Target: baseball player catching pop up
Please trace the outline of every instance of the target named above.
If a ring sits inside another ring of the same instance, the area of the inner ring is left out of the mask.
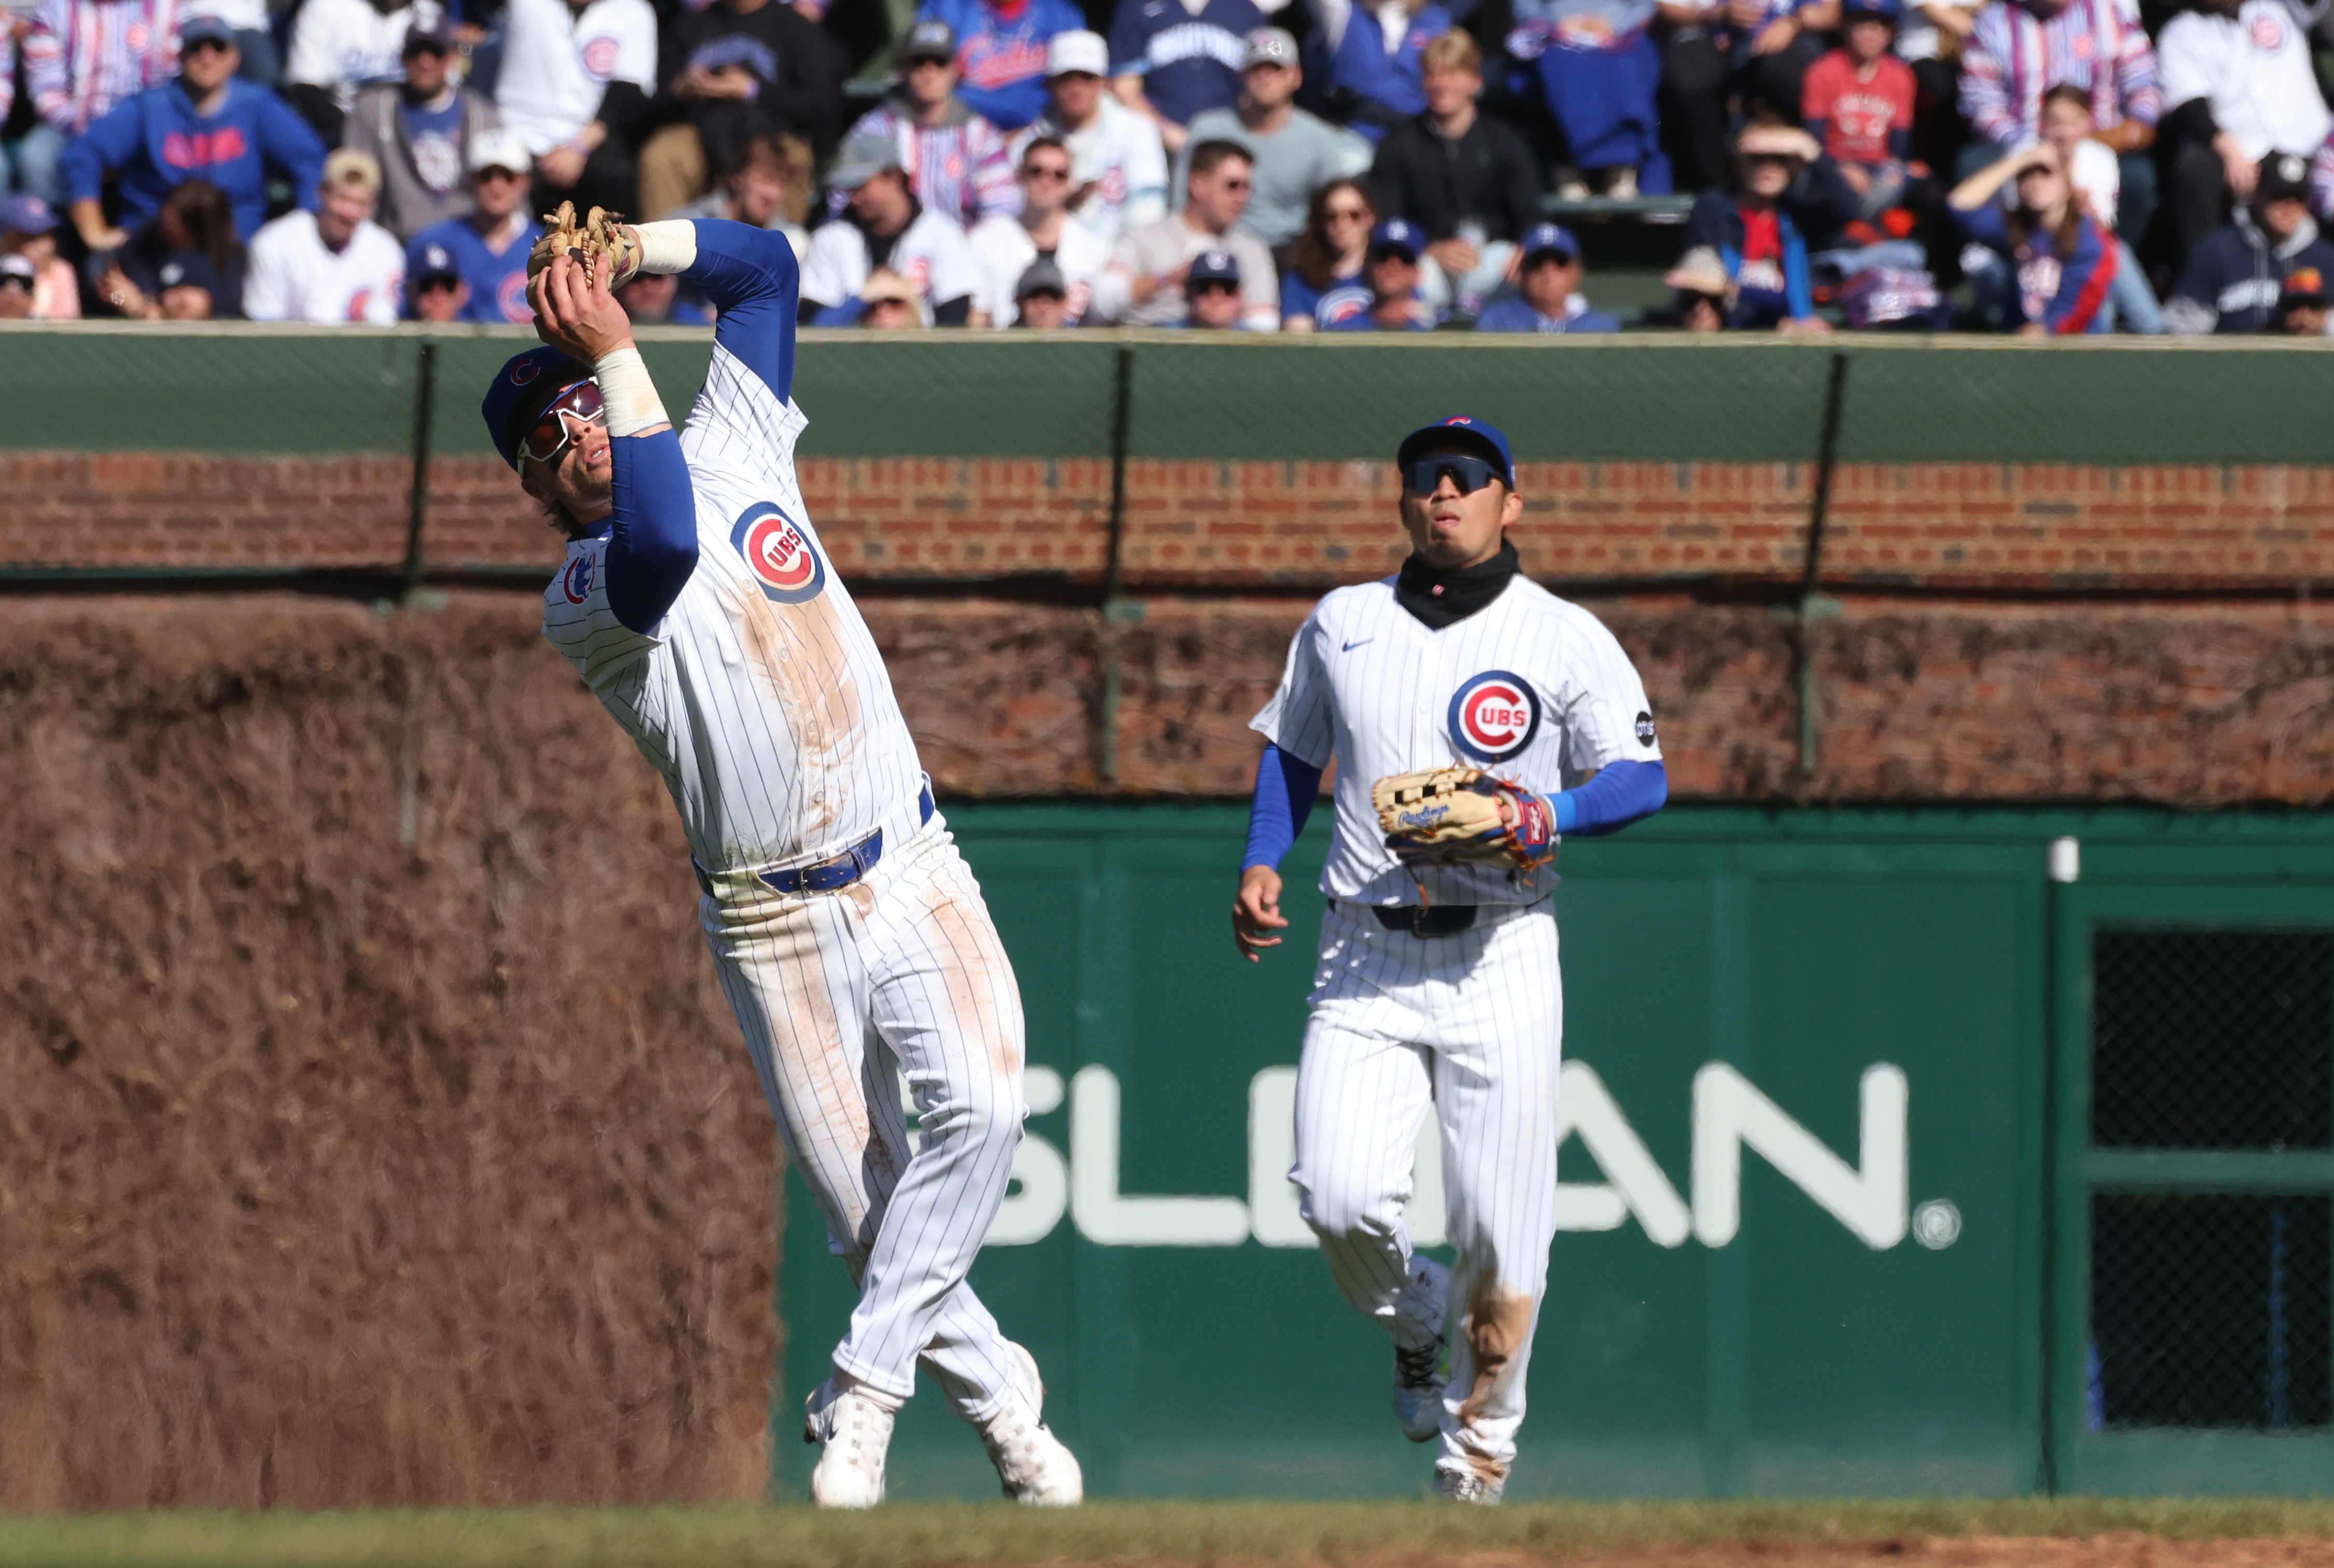
[[[1334,841],[1320,885],[1327,899],[1297,1080],[1293,1179],[1341,1294],[1394,1337],[1394,1413],[1413,1441],[1440,1440],[1435,1491],[1451,1500],[1492,1505],[1502,1496],[1524,1411],[1526,1371],[1554,1234],[1562,1006],[1552,865],[1559,833],[1606,833],[1656,812],[1666,800],[1665,775],[1643,684],[1616,640],[1594,616],[1524,579],[1504,531],[1522,515],[1506,437],[1482,421],[1459,416],[1413,432],[1400,444],[1401,518],[1414,550],[1397,575],[1330,593],[1295,636],[1278,691],[1251,723],[1266,738],[1233,921],[1239,948],[1251,960],[1281,940],[1279,861],[1303,825],[1332,756],[1336,760]],[[1413,1148],[1430,1105],[1439,1117],[1453,1269],[1416,1255],[1401,1215],[1413,1189]]]
[[[862,1292],[828,1380],[809,1397],[805,1438],[824,1445],[810,1486],[819,1505],[865,1508],[882,1500],[887,1442],[921,1362],[986,1445],[1009,1497],[1043,1505],[1081,1501],[1080,1467],[1041,1422],[1042,1387],[1028,1352],[1006,1340],[966,1276],[1005,1195],[1023,1118],[1024,1019],[1016,982],[977,885],[939,815],[875,645],[806,519],[791,458],[805,418],[790,399],[797,303],[796,259],[783,236],[729,221],[668,221],[629,226],[562,208],[533,259],[529,294],[545,345],[507,361],[483,402],[490,438],[569,540],[564,566],[545,593],[545,631],[662,776],[680,811],[701,891],[700,921],[782,1138]],[[639,272],[681,274],[716,304],[719,320],[706,380],[683,434],[670,425],[612,290]],[[902,1068],[921,1118],[921,1143],[911,1153],[899,1092]]]

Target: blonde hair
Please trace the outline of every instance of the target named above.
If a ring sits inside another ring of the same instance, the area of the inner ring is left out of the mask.
[[[1480,49],[1472,36],[1462,30],[1453,29],[1439,35],[1427,44],[1422,53],[1422,68],[1425,71],[1453,70],[1480,75],[1482,62]]]
[[[381,188],[382,175],[380,164],[372,155],[361,149],[343,148],[332,151],[325,161],[320,183],[322,188],[332,189],[346,185],[361,186],[370,194],[378,195]]]

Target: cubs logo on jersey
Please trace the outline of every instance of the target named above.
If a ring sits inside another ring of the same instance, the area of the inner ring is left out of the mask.
[[[823,590],[825,575],[825,563],[808,532],[772,503],[758,503],[747,508],[734,524],[730,538],[767,599],[778,603],[796,604],[810,601]]]
[[[1541,702],[1530,684],[1508,671],[1491,670],[1471,678],[1461,685],[1450,704],[1448,722],[1452,741],[1466,755],[1485,763],[1499,763],[1519,755],[1532,742],[1541,718]]]
[[[569,562],[562,574],[561,586],[564,596],[570,604],[582,604],[590,597],[595,576],[594,558],[588,554],[580,554]]]
[[[2261,14],[2254,18],[2250,26],[2251,35],[2255,45],[2263,52],[2275,53],[2283,47],[2285,41],[2285,29],[2274,16]]]
[[[620,46],[615,38],[602,36],[592,39],[584,44],[581,53],[582,63],[588,74],[605,82],[612,77],[618,64]]]

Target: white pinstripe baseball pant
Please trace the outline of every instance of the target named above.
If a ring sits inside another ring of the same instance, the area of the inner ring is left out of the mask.
[[[848,1332],[833,1356],[836,1368],[895,1400],[911,1397],[920,1358],[960,1414],[978,1424],[1003,1407],[1012,1372],[1001,1332],[966,1279],[1006,1192],[1023,1121],[1024,1018],[1014,975],[971,872],[938,815],[919,832],[911,817],[868,876],[839,892],[780,898],[740,872],[719,876],[699,907],[708,941],[788,1154],[819,1203],[831,1241],[862,1290]],[[898,1085],[903,1071],[918,1112],[921,1141],[911,1156]]]
[[[1412,1242],[1401,1216],[1412,1192],[1414,1144],[1430,1105],[1440,1117],[1448,1238],[1457,1254],[1451,1284],[1452,1363],[1437,1467],[1505,1481],[1525,1408],[1526,1372],[1555,1230],[1557,1097],[1563,1023],[1558,937],[1552,900],[1508,911],[1487,906],[1474,928],[1430,939],[1383,928],[1366,909],[1337,902],[1326,914],[1297,1087],[1295,1182],[1342,1294],[1407,1348],[1429,1344],[1442,1330],[1409,1289]]]

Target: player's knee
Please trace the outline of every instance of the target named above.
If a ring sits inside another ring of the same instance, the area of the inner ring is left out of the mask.
[[[923,1112],[919,1121],[926,1141],[940,1140],[981,1150],[1009,1155],[1022,1140],[1025,1108],[1020,1095],[1008,1085],[989,1092],[960,1093]]]
[[[1398,1225],[1403,1206],[1400,1195],[1361,1183],[1331,1180],[1307,1185],[1300,1179],[1300,1213],[1318,1237],[1327,1246],[1353,1242],[1374,1243],[1391,1236]]]

